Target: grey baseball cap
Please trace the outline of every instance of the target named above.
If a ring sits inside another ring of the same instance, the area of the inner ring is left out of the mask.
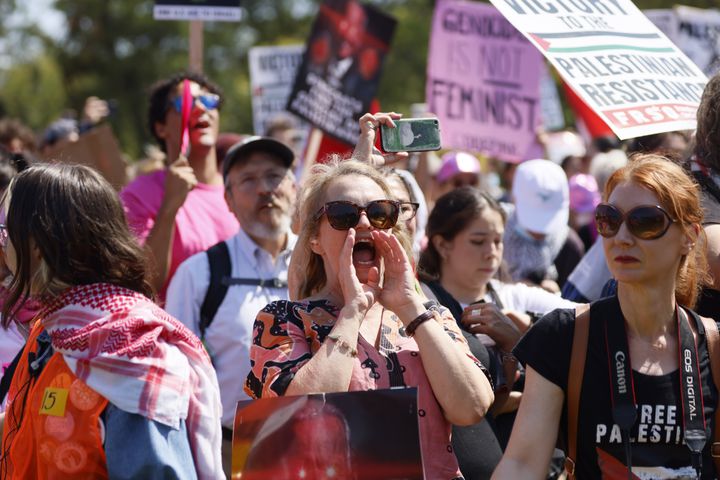
[[[282,161],[284,166],[288,168],[292,165],[294,158],[294,154],[292,150],[284,144],[274,139],[268,137],[252,136],[241,141],[230,147],[225,156],[222,167],[223,178],[226,177],[231,167],[240,161],[245,161],[253,152],[266,152],[275,155]]]

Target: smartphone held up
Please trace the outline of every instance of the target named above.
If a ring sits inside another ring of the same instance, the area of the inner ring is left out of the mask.
[[[432,151],[441,150],[440,128],[438,118],[409,118],[403,119],[395,120],[395,128],[382,124],[380,127],[382,148],[387,152],[409,152]]]

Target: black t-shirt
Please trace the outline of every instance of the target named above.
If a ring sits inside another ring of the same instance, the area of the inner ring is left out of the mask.
[[[680,375],[678,371],[660,376],[651,376],[632,371],[638,416],[631,433],[633,473],[640,479],[695,478],[689,450],[683,442],[683,417],[680,393]],[[627,478],[624,449],[618,427],[613,424],[612,416],[610,375],[605,340],[604,321],[624,321],[620,313],[613,318],[591,318],[586,361],[581,391],[578,423],[576,471],[577,479]],[[514,351],[516,357],[534,369],[545,378],[557,385],[566,393],[573,335],[575,314],[574,310],[555,310],[538,321],[519,342]],[[698,342],[704,410],[707,428],[707,440],[703,455],[703,479],[714,479],[714,467],[710,452],[712,440],[713,415],[717,401],[717,391],[712,382],[710,363],[703,334]],[[566,403],[565,402],[560,428],[561,435],[567,435]],[[616,296],[598,302],[614,302],[620,311]],[[704,332],[701,325],[697,330]]]

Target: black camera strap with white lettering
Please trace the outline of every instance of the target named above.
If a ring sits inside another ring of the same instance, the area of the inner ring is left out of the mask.
[[[702,390],[699,367],[698,349],[687,314],[677,306],[675,315],[678,327],[679,347],[679,364],[681,399],[683,414],[684,439],[691,453],[692,464],[699,479],[702,471],[702,451],[705,445],[707,436],[703,409]],[[611,397],[613,422],[619,426],[625,450],[628,478],[632,478],[632,463],[630,439],[630,431],[637,419],[637,413],[631,363],[624,318],[620,310],[618,316],[609,316],[612,320],[605,322],[606,347],[611,380]]]
[[[605,332],[606,348],[608,356],[608,362],[612,383],[610,388],[612,408],[612,415],[614,423],[620,428],[622,441],[625,450],[626,462],[628,469],[628,479],[632,480],[632,458],[630,438],[630,431],[637,419],[637,413],[633,380],[624,317],[619,319],[613,318],[605,322]]]

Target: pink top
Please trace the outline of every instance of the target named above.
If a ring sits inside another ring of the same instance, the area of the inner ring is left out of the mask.
[[[418,388],[418,419],[421,449],[425,478],[436,480],[453,479],[461,475],[451,444],[451,426],[445,418],[424,370],[419,350],[415,340],[407,336],[399,319],[390,312],[384,312],[382,335],[379,350],[359,335],[357,346],[358,355],[355,359],[348,391],[360,391],[405,386]],[[335,323],[339,310],[327,300],[296,302],[282,300],[268,304],[257,316],[250,354],[252,368],[245,385],[245,391],[253,398],[282,396],[295,374],[319,349]],[[442,321],[445,331],[460,349],[478,364],[451,314],[442,308]]]
[[[175,221],[175,232],[172,243],[172,254],[168,277],[159,295],[161,300],[164,300],[167,287],[178,266],[187,258],[233,236],[239,229],[239,224],[235,216],[229,210],[224,198],[224,186],[198,183],[194,189],[190,191],[184,203],[178,212]],[[163,200],[166,171],[162,170],[139,177],[123,189],[120,194],[130,228],[135,232],[141,244],[144,244],[154,225],[157,213]]]

